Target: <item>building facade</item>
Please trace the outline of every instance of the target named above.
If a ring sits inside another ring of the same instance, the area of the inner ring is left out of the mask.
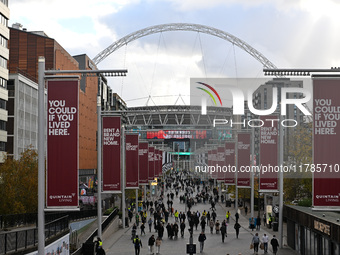
[[[37,137],[38,119],[37,114],[38,108],[37,97],[38,91],[37,87],[38,73],[38,59],[41,55],[45,57],[45,70],[97,70],[96,66],[86,54],[72,56],[55,40],[47,36],[44,32],[38,31],[30,32],[25,29],[19,24],[15,24],[10,30],[10,35],[11,39],[9,44],[10,54],[9,66],[11,78],[10,83],[10,103],[7,108],[10,113],[10,124],[7,128],[9,135],[10,133],[8,148],[10,154],[17,160],[20,156],[21,152],[30,147],[37,149]],[[81,207],[88,205],[91,207],[95,205],[96,201],[95,193],[97,192],[97,118],[97,96],[100,95],[101,99],[102,110],[112,110],[114,107],[113,97],[111,88],[107,84],[107,79],[102,76],[85,75],[80,77],[79,99],[79,184]]]
[[[7,88],[8,74],[8,65],[7,67],[9,57],[8,42],[9,38],[9,34],[8,23],[10,12],[8,6],[8,0],[1,0],[0,3],[0,163],[4,162],[6,155],[7,131],[7,127],[6,129],[8,118],[8,113],[6,107],[8,100],[8,92]]]
[[[297,252],[302,255],[340,255],[340,226],[339,213],[330,211],[321,211],[313,210],[309,207],[293,206],[284,206],[283,213],[287,223],[286,233],[283,234],[287,236],[287,245]]]
[[[8,82],[8,102],[7,106],[8,112],[8,120],[7,131],[8,133],[6,149],[8,156],[12,157],[17,160],[24,151],[26,149],[30,147],[36,149],[38,145],[38,83],[23,74],[17,73],[15,74],[10,74]]]

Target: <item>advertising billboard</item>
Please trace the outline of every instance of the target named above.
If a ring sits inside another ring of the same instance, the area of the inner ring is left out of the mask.
[[[264,121],[265,119],[278,119],[278,116],[261,116],[260,118],[265,123],[260,129],[260,164],[263,166],[268,167],[269,170],[272,167],[278,166],[278,136],[279,132],[278,127],[278,122],[274,122],[272,123],[268,121]],[[278,172],[274,171],[260,171],[260,188],[259,186],[261,192],[269,191],[278,192]]]
[[[340,145],[339,141],[340,137],[340,99],[339,95],[340,89],[340,78],[318,78],[313,78],[313,94],[314,98],[313,103],[313,158],[314,162],[313,179],[313,207],[340,207],[340,187],[339,183],[340,179],[339,163],[340,153]]]
[[[233,142],[226,142],[225,145],[225,165],[228,169],[228,171],[226,171],[224,176],[224,180],[226,184],[235,184],[235,171],[233,171],[233,167],[235,167],[235,143]]]
[[[137,134],[126,134],[125,139],[125,144],[126,176],[126,186],[124,186],[128,189],[138,189],[139,185],[139,135]]]
[[[149,164],[148,160],[149,146],[147,142],[140,142],[139,145],[139,184],[144,185],[142,184],[147,185],[148,183],[148,174]]]
[[[47,181],[46,204],[47,208],[65,209],[76,208],[79,206],[78,167],[79,149],[78,142],[78,126],[79,84],[79,80],[49,80],[47,83]]]
[[[249,169],[250,163],[250,134],[248,133],[239,133],[237,136],[237,157],[238,167],[237,182],[237,186],[240,187],[244,187],[249,188],[250,186],[250,173]]]
[[[154,157],[155,159],[154,155],[155,149],[156,148],[149,146],[148,162],[149,167],[148,172],[148,179],[149,181],[153,181],[155,177],[155,164]]]
[[[209,139],[213,136],[211,130],[158,130],[156,131],[147,131],[147,139]]]
[[[102,154],[103,188],[103,192],[108,192],[117,193],[121,192],[121,116],[106,116],[102,118],[103,139],[102,146]]]

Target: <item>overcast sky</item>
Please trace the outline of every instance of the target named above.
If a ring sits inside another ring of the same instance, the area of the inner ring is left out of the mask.
[[[187,0],[37,0],[9,0],[10,14],[9,26],[15,23],[20,23],[29,31],[44,31],[47,35],[60,43],[71,55],[86,54],[92,58],[116,41],[131,33],[152,26],[170,23],[193,23],[213,27],[224,31],[244,41],[260,52],[279,68],[329,68],[333,66],[340,66],[340,1],[335,0]],[[98,65],[98,69],[128,69],[128,76],[124,78],[110,78],[109,84],[130,106],[150,104],[183,104],[182,99],[188,104],[190,78],[255,77],[262,77],[262,64],[243,50],[220,38],[196,32],[164,32],[147,36],[134,41],[114,52]],[[146,100],[151,94],[152,100]]]

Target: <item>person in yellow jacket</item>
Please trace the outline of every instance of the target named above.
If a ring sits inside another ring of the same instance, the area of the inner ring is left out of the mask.
[[[178,222],[178,220],[179,214],[177,210],[176,210],[174,214],[175,218],[175,221]]]
[[[228,210],[226,214],[226,220],[228,224],[230,219],[231,214]]]

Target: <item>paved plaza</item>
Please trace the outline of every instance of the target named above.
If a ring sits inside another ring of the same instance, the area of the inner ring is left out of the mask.
[[[277,237],[279,232],[273,232],[272,230],[262,226],[260,231],[251,231],[248,227],[248,220],[250,213],[246,217],[243,211],[238,222],[242,225],[238,240],[236,237],[235,231],[233,227],[235,222],[235,211],[234,207],[226,207],[220,203],[216,205],[217,218],[221,223],[225,218],[226,212],[229,210],[231,214],[231,219],[227,231],[227,236],[224,243],[222,243],[221,234],[211,233],[209,227],[207,226],[205,231],[207,239],[205,242],[203,254],[210,255],[224,255],[228,254],[233,255],[237,255],[240,253],[244,255],[254,254],[253,250],[250,249],[250,245],[253,235],[258,232],[261,239],[265,232],[269,237],[269,241],[275,233]],[[108,255],[116,254],[127,255],[131,255],[135,254],[133,245],[131,239],[131,230],[132,224],[129,224],[129,227],[125,229],[120,229],[114,232],[110,227],[103,234],[103,247]],[[179,236],[177,240],[168,239],[166,230],[165,228],[160,255],[186,254],[186,245],[189,241],[188,221],[186,219],[186,226],[184,238]],[[149,254],[148,247],[148,240],[152,233],[157,237],[157,234],[152,227],[152,232],[149,232],[149,229],[146,223],[146,235],[140,236],[140,229],[138,228],[137,233],[141,239],[143,247],[141,249],[140,255]],[[208,211],[210,207],[210,204],[197,203],[199,204],[192,206],[191,212],[198,211],[202,213],[204,210]],[[196,249],[198,255],[199,253],[199,247],[198,236],[202,230],[199,224],[197,231],[194,227],[193,238],[195,244],[196,242]],[[178,200],[180,199],[175,197],[173,207],[175,210],[185,212],[185,205]],[[277,254],[281,255],[298,254],[286,246],[284,245]],[[175,222],[175,218],[170,216],[169,219],[169,223]],[[268,254],[273,254],[272,251],[271,245],[269,244]],[[264,254],[264,251],[259,249],[259,254]],[[166,201],[166,193],[165,195],[165,203]],[[148,219],[150,215],[148,211]],[[258,214],[255,211],[255,216]]]

